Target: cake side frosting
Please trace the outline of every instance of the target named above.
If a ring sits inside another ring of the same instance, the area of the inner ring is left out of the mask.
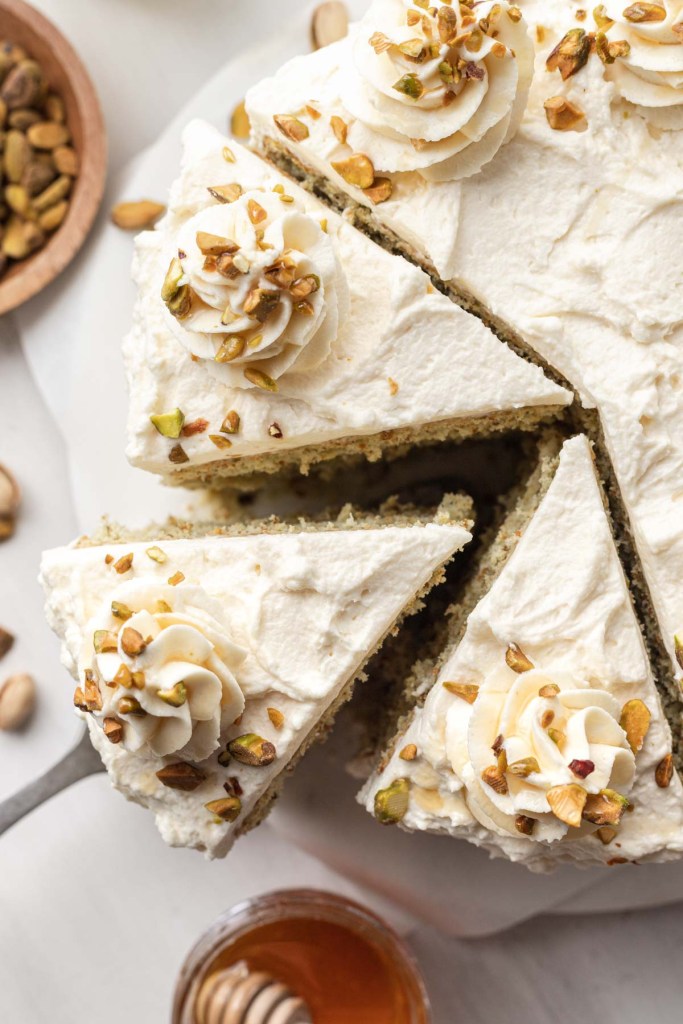
[[[226,140],[206,124],[195,122],[186,129],[184,169],[172,191],[168,215],[155,230],[138,236],[134,272],[139,289],[133,329],[123,345],[130,393],[128,456],[135,465],[168,476],[183,464],[203,465],[221,459],[263,454],[355,436],[526,407],[567,404],[571,396],[518,357],[475,318],[453,307],[417,268],[381,249],[263,161],[232,142],[225,158]],[[458,389],[453,388],[446,371],[458,366]],[[211,195],[220,190],[236,199],[222,203]]]
[[[507,564],[469,617],[463,638],[441,668],[437,680],[380,774],[371,779],[361,797],[368,810],[387,821],[398,820],[407,829],[440,832],[463,838],[540,871],[565,861],[581,864],[674,859],[683,849],[683,788],[671,764],[671,740],[599,492],[587,439],[578,436],[565,444],[555,478]]]
[[[62,641],[62,660],[77,682],[73,703],[88,722],[91,735],[115,786],[153,811],[161,834],[168,843],[200,848],[215,856],[224,854],[259,801],[399,617],[447,560],[471,539],[468,530],[456,524],[428,524],[408,527],[205,538],[53,550],[44,555],[41,569],[49,623]]]

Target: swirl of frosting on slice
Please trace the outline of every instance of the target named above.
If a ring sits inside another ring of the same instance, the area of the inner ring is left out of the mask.
[[[518,674],[503,665],[486,676],[472,705],[455,697],[447,713],[446,750],[453,769],[467,787],[467,803],[476,820],[500,834],[520,834],[515,822],[519,815],[533,820],[530,839],[550,842],[565,837],[569,827],[553,813],[547,793],[556,787],[580,786],[588,795],[610,790],[625,796],[632,789],[635,773],[635,758],[620,722],[621,706],[611,694],[563,671],[547,673],[534,669]]]
[[[346,283],[332,243],[318,221],[312,218],[278,185],[279,191],[253,190],[243,192],[238,184],[208,189],[217,200],[187,220],[177,235],[178,256],[172,260],[161,293],[173,318],[174,334],[193,355],[207,361],[215,374],[231,386],[249,388],[255,383],[254,376],[274,383],[287,372],[303,373],[319,365],[330,353],[346,303]]]
[[[343,102],[356,120],[349,127],[347,140],[354,150],[368,155],[375,168],[388,172],[417,171],[432,181],[446,181],[467,177],[479,171],[514,134],[522,119],[533,70],[533,48],[519,9],[501,1],[474,4],[435,2],[432,7],[403,0],[375,0],[360,25],[353,49],[354,68],[348,76]]]
[[[664,0],[654,3],[638,2],[627,5],[621,0],[608,0],[605,4],[595,10],[594,15],[609,44],[619,44],[623,54],[607,65],[606,74],[615,84],[621,96],[640,107],[663,128],[683,128],[683,0]]]
[[[144,750],[158,756],[176,754],[201,762],[219,746],[221,730],[233,722],[244,710],[245,700],[234,674],[247,653],[230,639],[219,604],[201,588],[190,586],[177,587],[139,580],[123,583],[114,593],[110,602],[94,617],[82,656],[84,710],[89,710],[110,739],[131,751]]]

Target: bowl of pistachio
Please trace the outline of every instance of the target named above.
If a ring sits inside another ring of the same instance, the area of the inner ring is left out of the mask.
[[[23,0],[0,0],[0,226],[0,314],[8,312],[37,294],[63,270],[78,252],[92,225],[103,196],[106,168],[106,133],[97,95],[85,67],[67,40],[50,21]]]

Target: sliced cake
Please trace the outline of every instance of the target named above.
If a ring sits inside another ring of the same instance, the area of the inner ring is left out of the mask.
[[[600,864],[673,859],[683,852],[683,789],[672,759],[672,739],[611,533],[587,438],[578,435],[563,445],[558,468],[530,523],[483,596],[477,590],[489,577],[485,571],[473,582],[475,607],[460,621],[453,619],[453,643],[433,669],[419,668],[423,687],[431,686],[423,705],[416,710],[362,794],[362,800],[381,822],[461,837],[536,870],[547,870],[560,863]],[[513,534],[505,527],[487,557],[489,569],[496,561],[496,545],[506,556]]]
[[[134,273],[139,291],[134,327],[124,346],[130,396],[128,455],[133,464],[162,476],[169,483],[194,484],[307,466],[336,455],[361,453],[376,459],[384,448],[515,428],[528,429],[563,410],[571,395],[500,342],[483,324],[439,294],[420,270],[377,246],[270,165],[199,121],[185,130],[183,173],[171,192],[169,212],[155,230],[138,236]]]
[[[77,683],[74,699],[116,788],[153,811],[160,831],[167,843],[203,849],[211,856],[224,856],[237,835],[258,824],[295,759],[330,723],[339,704],[347,699],[367,660],[443,574],[442,566],[470,540],[469,501],[453,498],[431,522],[407,516],[357,518],[347,512],[336,524],[288,526],[257,522],[248,527],[182,526],[156,529],[146,536],[115,530],[44,554],[41,573],[50,624],[62,641],[62,659]]]
[[[610,2],[586,9],[555,0],[508,4],[427,4],[426,0],[375,0],[347,40],[290,63],[250,92],[247,102],[256,145],[342,205],[356,209],[356,219],[389,249],[400,247],[436,277],[459,303],[477,312],[512,344],[537,355],[577,389],[585,406],[599,409],[606,449],[616,475],[611,504],[623,503],[619,526],[636,544],[639,560],[630,579],[655,634],[658,624],[670,657],[659,656],[657,673],[668,677],[672,699],[680,700],[676,636],[683,623],[683,448],[678,440],[683,426],[683,278],[683,235],[678,228],[683,212],[683,8],[679,0],[643,4]],[[476,102],[483,90],[500,98],[501,67],[518,62],[517,98],[524,96],[528,45],[536,51],[527,105],[514,137],[508,137],[518,117],[512,113],[504,143],[487,163],[475,159],[461,176],[456,164],[452,181],[435,180],[428,166],[406,177],[389,154],[430,154],[459,112],[466,136],[483,105]],[[365,154],[384,185],[360,189],[349,182],[348,167],[364,166]],[[287,133],[286,115],[302,123]]]

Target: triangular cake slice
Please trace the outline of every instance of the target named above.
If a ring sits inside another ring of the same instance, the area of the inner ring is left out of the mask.
[[[236,836],[259,822],[293,761],[329,725],[338,705],[347,698],[364,665],[406,613],[419,608],[421,596],[442,578],[442,566],[470,540],[469,521],[452,521],[462,509],[457,500],[448,513],[442,510],[433,521],[348,517],[336,524],[291,527],[266,524],[249,527],[158,530],[144,540],[117,534],[44,553],[41,572],[50,624],[62,641],[62,660],[77,681],[74,703],[86,721],[114,785],[128,797],[151,809],[166,842],[205,850],[211,857],[225,855]]]
[[[134,273],[138,289],[134,326],[124,345],[130,396],[127,454],[134,465],[161,475],[167,482],[189,484],[308,465],[341,454],[362,454],[376,459],[384,448],[518,428],[527,429],[561,412],[572,396],[516,354],[477,319],[452,305],[417,267],[384,250],[267,163],[200,121],[185,129],[182,175],[172,189],[168,213],[155,230],[138,236]]]
[[[683,851],[683,794],[671,753],[671,732],[664,716],[624,574],[613,542],[587,439],[579,435],[564,444],[557,472],[525,532],[490,588],[470,613],[461,637],[443,659],[435,683],[378,774],[370,780],[361,798],[381,822],[399,822],[405,829],[437,832],[460,837],[540,871],[560,863],[597,864],[673,859]]]

